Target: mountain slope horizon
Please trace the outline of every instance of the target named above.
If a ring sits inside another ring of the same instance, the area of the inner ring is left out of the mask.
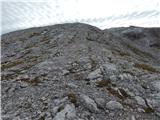
[[[88,120],[92,119],[101,120],[120,120],[151,119],[156,120],[160,119],[160,88],[160,27],[147,28],[132,26],[106,29],[102,30],[96,27],[82,23],[68,23],[64,24],[59,24],[51,26],[40,27],[21,30],[1,35],[1,70],[2,109],[2,118],[11,120],[14,119],[32,119],[37,120],[41,119],[50,120]]]

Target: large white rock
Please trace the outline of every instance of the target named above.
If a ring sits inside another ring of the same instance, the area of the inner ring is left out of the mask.
[[[87,96],[88,95],[81,94],[80,97],[81,97],[83,102],[84,102],[85,107],[91,111],[92,112],[96,112],[94,113],[99,112],[99,109],[97,107],[97,105],[94,100]]]
[[[138,104],[138,105],[145,106],[146,106],[146,104],[144,100],[144,99],[139,96],[135,96],[135,99]]]
[[[58,112],[54,118],[54,120],[60,120],[73,119],[76,117],[76,113],[75,106],[72,104],[67,104],[63,110],[59,112]]]
[[[87,79],[92,80],[99,78],[103,77],[102,76],[101,71],[100,69],[97,69],[93,71],[94,72],[89,73]]]
[[[106,103],[105,99],[101,98],[95,98],[95,102],[96,102],[98,107],[104,108]]]
[[[107,63],[102,65],[104,66],[103,67],[108,70],[116,71],[117,69],[115,64]]]
[[[117,72],[117,68],[115,64],[107,63],[105,64],[103,64],[101,68],[106,75],[112,75],[116,73]]]
[[[119,102],[115,101],[109,101],[106,105],[107,109],[112,110],[123,109],[123,107]]]

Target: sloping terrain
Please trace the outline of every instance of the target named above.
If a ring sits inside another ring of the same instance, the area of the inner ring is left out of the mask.
[[[102,30],[86,24],[78,23],[69,23],[67,24],[62,24],[18,31],[2,35],[1,46],[2,44],[1,53],[1,70],[2,116],[2,120],[84,120],[160,120],[160,36],[160,28],[144,28],[131,26],[126,28],[114,28]]]

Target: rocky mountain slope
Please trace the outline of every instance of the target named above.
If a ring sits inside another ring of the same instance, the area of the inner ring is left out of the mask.
[[[67,24],[62,24],[18,31],[2,35],[1,46],[2,44],[1,53],[1,83],[2,117],[3,120],[159,120],[160,118],[160,36],[160,28],[144,28],[131,26],[126,28],[114,28],[102,30],[86,24],[78,23],[69,23]]]

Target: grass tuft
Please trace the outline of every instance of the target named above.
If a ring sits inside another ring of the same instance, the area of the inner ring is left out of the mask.
[[[2,63],[2,67],[1,65],[2,70],[10,68],[20,64],[21,64],[25,63],[21,60],[17,60],[10,62]]]
[[[105,87],[109,85],[110,83],[110,81],[108,80],[103,80],[95,82],[98,84],[95,86],[100,87]]]
[[[64,106],[60,106],[57,111],[60,112],[63,110],[64,110]]]
[[[148,71],[153,72],[158,72],[155,68],[149,65],[145,64],[141,63],[143,64],[139,63],[135,63],[134,67]]]
[[[144,108],[145,113],[153,113],[154,111],[151,107],[148,107]]]
[[[75,94],[72,92],[71,92],[67,94],[69,101],[75,105],[76,107],[77,102],[77,98]]]

